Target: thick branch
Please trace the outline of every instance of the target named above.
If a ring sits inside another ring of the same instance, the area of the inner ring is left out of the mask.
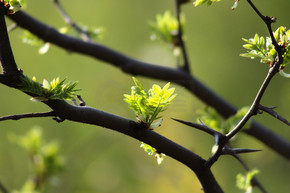
[[[133,121],[119,116],[108,113],[90,107],[82,106],[84,107],[74,106],[69,104],[64,101],[55,100],[46,102],[47,105],[55,111],[57,115],[63,119],[89,124],[105,127],[124,134],[144,142],[154,147],[159,151],[179,161],[189,167],[197,176],[203,188],[205,193],[218,193],[223,192],[219,186],[210,170],[203,167],[205,162],[202,158],[190,151],[155,132],[147,129],[143,129],[140,125]]]
[[[226,118],[236,113],[236,109],[230,104],[208,88],[196,79],[185,72],[166,67],[146,63],[135,60],[116,51],[101,45],[89,42],[85,42],[80,40],[60,33],[51,27],[40,22],[23,12],[20,11],[9,17],[16,22],[20,26],[30,31],[45,41],[53,43],[63,48],[82,54],[87,55],[106,62],[118,67],[128,74],[140,75],[167,81],[171,81],[183,86],[208,105],[216,109],[220,114]],[[253,136],[286,158],[290,160],[290,143],[285,140],[258,123],[253,122],[252,126],[246,133]],[[271,143],[264,138],[271,139]]]
[[[13,74],[18,72],[17,68],[12,51],[10,44],[8,35],[7,28],[4,16],[6,14],[7,10],[3,3],[0,3],[0,62],[2,67],[3,73],[4,74]]]

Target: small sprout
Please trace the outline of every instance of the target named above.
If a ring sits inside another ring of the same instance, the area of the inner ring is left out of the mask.
[[[232,116],[225,120],[213,109],[211,108],[206,108],[203,110],[197,112],[199,118],[198,122],[199,121],[201,120],[203,124],[223,134],[226,134],[232,130],[238,123],[247,112],[249,109],[249,107],[244,107],[240,109],[239,109],[236,114]],[[245,126],[242,128],[249,128],[250,124],[250,122],[247,122]]]
[[[155,157],[157,161],[158,165],[159,165],[163,162],[165,155],[166,154],[160,153],[153,147],[147,144],[142,142],[140,146],[140,147],[144,149],[144,151],[148,153],[148,155],[154,155],[155,153]]]
[[[148,129],[153,129],[160,126],[162,122],[162,120],[159,114],[167,109],[166,108],[170,103],[176,96],[176,94],[173,94],[175,89],[173,88],[169,88],[170,84],[171,83],[167,83],[162,89],[159,85],[154,84],[150,90],[146,91],[139,81],[133,77],[133,80],[135,84],[131,89],[131,95],[125,94],[124,97],[124,101],[128,103],[130,108],[136,113],[137,120],[141,123],[146,125]]]
[[[18,136],[12,133],[8,136],[11,142],[15,143],[25,150],[30,158],[32,169],[32,174],[30,178],[26,182],[23,186],[20,191],[13,191],[13,193],[36,193],[40,192],[40,189],[49,178],[55,177],[55,174],[59,172],[63,169],[64,165],[64,158],[60,155],[59,148],[59,144],[55,141],[47,143],[44,141],[41,128],[35,127],[30,130],[23,136]]]
[[[31,100],[35,102],[60,99],[58,100],[69,100],[75,98],[73,97],[77,94],[76,92],[80,90],[76,88],[77,83],[76,82],[70,83],[72,82],[65,84],[65,79],[61,81],[60,80],[59,78],[54,78],[50,83],[45,79],[44,79],[42,84],[41,84],[37,82],[35,76],[31,79],[27,77],[25,77],[21,79],[21,83],[18,88],[24,92],[26,92],[35,95],[37,95],[31,99]]]
[[[233,7],[232,5],[232,10],[235,10],[237,8],[239,0],[235,0],[234,3]]]
[[[50,43],[46,42],[48,43],[46,43],[42,46],[41,47],[38,52],[41,56],[42,55],[48,52],[48,51],[50,47]]]
[[[254,169],[250,171],[245,175],[239,174],[236,176],[236,186],[240,189],[246,191],[245,193],[252,193],[253,189],[253,187],[251,183],[252,179],[259,173],[259,170],[255,169]]]
[[[290,78],[290,74],[284,72],[284,70],[280,70],[279,72],[281,76],[286,78]]]
[[[131,95],[125,94],[123,99],[128,103],[130,108],[136,113],[137,120],[148,129],[152,130],[160,126],[162,122],[162,117],[158,114],[166,110],[166,108],[170,103],[176,96],[176,94],[173,94],[175,89],[170,87],[170,83],[168,83],[162,88],[158,85],[154,84],[150,90],[146,91],[141,83],[137,79],[133,77],[134,84],[136,85],[131,87]],[[144,149],[144,151],[151,155],[155,154],[155,158],[157,159],[157,164],[161,164],[163,160],[165,155],[163,153],[159,153],[155,148],[149,145],[142,142],[140,147]]]
[[[8,14],[13,14],[21,9],[22,6],[24,2],[24,0],[0,0],[0,3],[3,3],[4,5],[8,10]]]
[[[193,2],[193,4],[195,7],[199,5],[206,4],[207,4],[207,6],[213,5],[211,4],[217,2],[222,1],[220,0],[195,0],[197,1]]]
[[[149,24],[152,31],[151,40],[159,40],[167,44],[172,50],[174,55],[179,54],[178,50],[179,46],[178,34],[179,32],[179,25],[178,21],[175,16],[172,15],[170,11],[166,11],[163,15],[159,14],[156,17],[156,21],[154,22],[150,22]],[[184,31],[185,22],[185,18],[182,14],[180,19],[182,31]]]

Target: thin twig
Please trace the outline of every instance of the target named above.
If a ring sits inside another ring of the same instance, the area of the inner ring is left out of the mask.
[[[52,0],[52,1],[57,8],[59,12],[62,16],[64,20],[68,25],[72,27],[78,32],[79,32],[83,40],[89,42],[87,41],[91,41],[90,36],[88,32],[89,31],[84,30],[71,19],[62,6],[59,1],[60,0]]]
[[[272,32],[271,24],[275,21],[270,19],[270,17],[266,17],[261,14],[261,13],[250,0],[247,0],[250,5],[266,24],[270,35],[272,39],[272,44],[274,45],[277,52],[277,56],[274,63],[270,68],[267,75],[262,84],[250,108],[246,114],[238,124],[226,135],[226,139],[220,142],[218,149],[207,161],[206,164],[207,167],[210,167],[215,163],[222,153],[223,148],[231,138],[237,134],[243,127],[248,121],[250,118],[258,113],[258,108],[260,104],[261,99],[264,95],[265,91],[273,77],[279,72],[280,66],[283,62],[282,52],[282,48],[278,45],[273,35],[273,30]]]
[[[178,31],[177,36],[179,45],[181,49],[183,58],[183,65],[181,67],[183,70],[189,73],[190,73],[189,61],[187,52],[184,40],[183,39],[183,31],[180,17],[181,13],[181,6],[183,2],[182,2],[179,0],[175,0],[176,13],[176,17],[178,22]]]
[[[247,0],[250,5],[261,19],[263,20],[266,25],[270,36],[272,41],[272,43],[275,47],[276,51],[277,49],[278,54],[279,54],[278,50],[281,49],[276,40],[274,37],[273,32],[271,25],[273,23],[276,21],[276,18],[272,17],[264,16],[257,8],[252,2],[251,0]]]
[[[26,118],[30,118],[45,117],[49,117],[56,116],[56,113],[53,111],[49,111],[51,112],[34,113],[22,114],[16,115],[12,115],[0,117],[0,121],[11,120],[17,120]]]
[[[0,63],[2,67],[3,73],[4,74],[16,74],[19,72],[18,71],[13,54],[10,43],[7,30],[6,22],[4,16],[6,13],[7,15],[7,9],[4,5],[2,1],[0,4]]]

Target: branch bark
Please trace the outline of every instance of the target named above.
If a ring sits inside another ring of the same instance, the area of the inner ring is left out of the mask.
[[[17,68],[12,51],[9,40],[8,35],[7,28],[4,16],[7,12],[7,8],[5,7],[3,3],[0,3],[0,46],[0,60],[3,72],[2,73],[6,75],[16,73],[18,72]]]
[[[220,114],[226,118],[236,113],[236,108],[234,107],[203,84],[191,75],[181,70],[165,67],[147,63],[133,59],[105,46],[90,42],[85,42],[76,38],[67,35],[61,34],[53,28],[39,21],[24,12],[20,11],[15,14],[8,16],[21,27],[26,29],[40,38],[47,42],[50,42],[62,48],[96,58],[96,59],[101,60],[121,69],[126,73],[136,75],[140,75],[166,81],[170,81],[185,87],[186,88],[206,104],[216,109]],[[290,160],[290,143],[265,127],[253,121],[251,127],[247,130],[245,132],[259,140],[269,147],[271,148],[284,157]]]

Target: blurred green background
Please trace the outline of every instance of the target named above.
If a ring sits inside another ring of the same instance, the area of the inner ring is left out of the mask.
[[[41,126],[47,141],[57,139],[61,145],[61,153],[66,157],[66,166],[64,171],[58,175],[59,181],[58,186],[48,186],[45,192],[96,193],[130,193],[165,192],[169,193],[192,192],[202,192],[197,178],[188,168],[167,156],[160,167],[152,156],[148,156],[139,146],[139,142],[121,134],[99,127],[65,121],[59,124],[50,118],[39,118],[0,122],[0,181],[10,190],[19,189],[30,174],[29,161],[24,151],[16,145],[10,143],[7,137],[9,133],[23,134],[36,125]],[[204,6],[194,7],[190,2],[182,8],[186,18],[186,41],[193,74],[212,89],[237,107],[250,105],[267,71],[267,66],[258,61],[240,57],[239,54],[245,52],[241,38],[251,38],[256,33],[267,35],[266,27],[245,1],[241,1],[235,11],[230,10],[234,2],[225,0],[210,7]],[[21,43],[22,30],[18,29],[10,33],[11,43],[18,66],[30,77],[35,76],[39,80],[45,79],[50,80],[57,76],[79,82],[78,87],[82,89],[80,93],[88,106],[135,120],[134,114],[123,100],[123,93],[129,93],[133,83],[130,75],[105,63],[53,46],[46,55],[38,55],[38,48]],[[170,51],[161,44],[150,41],[150,33],[148,22],[154,20],[156,14],[169,10],[174,11],[174,0],[144,1],[128,0],[116,1],[110,0],[88,1],[62,0],[61,2],[69,14],[76,22],[91,26],[103,26],[105,30],[104,38],[98,42],[139,60],[174,67],[176,62]],[[200,155],[205,159],[209,157],[214,142],[212,137],[171,120],[170,117],[191,121],[197,120],[196,111],[202,108],[204,104],[184,88],[173,84],[178,95],[173,103],[164,114],[164,123],[156,131]],[[240,134],[234,145],[238,147],[263,149],[262,152],[242,156],[251,168],[257,168],[261,170],[258,178],[269,192],[284,193],[290,189],[290,163],[256,140],[244,134]],[[16,90],[0,85],[0,116],[49,110],[44,104],[31,102],[28,96]],[[278,106],[277,111],[289,120],[290,90],[290,81],[277,75],[271,83],[262,101],[263,105]],[[216,178],[226,192],[243,192],[235,187],[236,173],[245,172],[239,163],[231,157],[225,155],[212,167]],[[50,0],[35,1],[27,0],[26,12],[53,27],[60,28],[66,25]],[[282,25],[289,28],[289,18],[290,2],[285,0],[267,1],[258,0],[254,2],[263,14],[278,17],[277,22],[273,25],[274,29]],[[289,127],[263,113],[255,119],[290,141]],[[154,82],[164,86],[165,82],[142,77],[136,77],[148,89]],[[8,25],[13,24],[8,20]]]

